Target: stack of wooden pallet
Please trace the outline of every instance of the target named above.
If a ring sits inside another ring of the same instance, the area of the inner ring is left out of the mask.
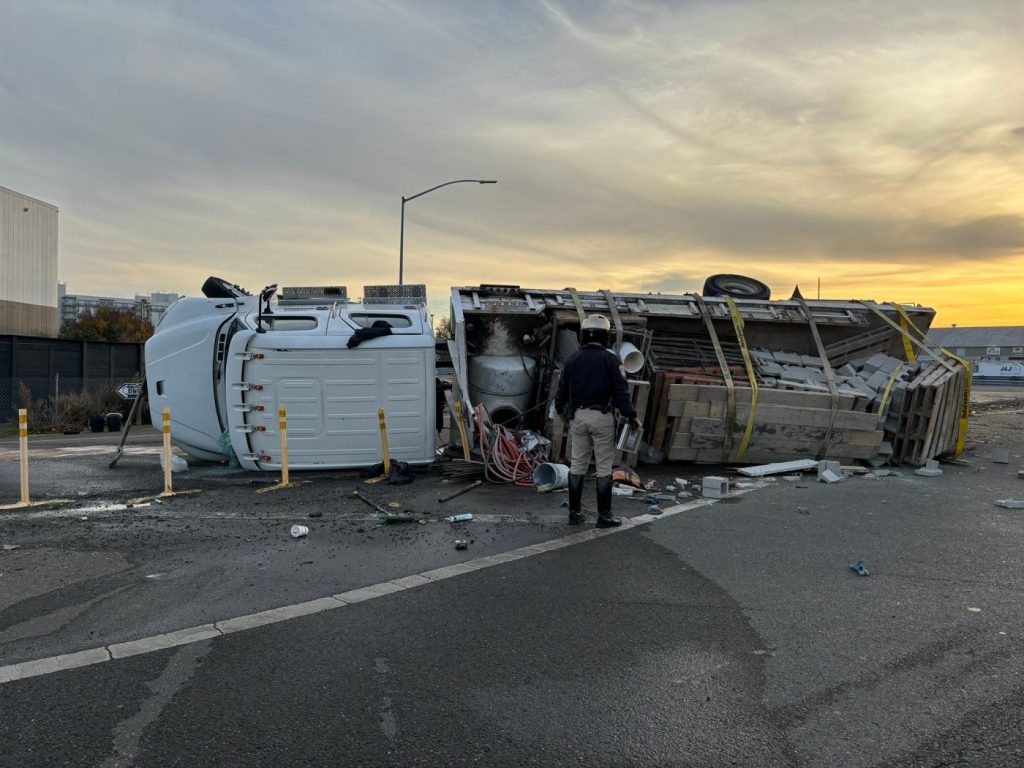
[[[855,410],[857,398],[851,395],[838,395],[834,417],[832,396],[826,393],[768,389],[760,389],[754,411],[750,440],[744,452],[741,448],[751,411],[752,388],[734,387],[734,412],[730,421],[727,387],[675,383],[671,374],[663,374],[657,391],[658,407],[651,438],[652,445],[665,452],[670,460],[685,460],[703,463],[776,461],[786,457],[801,457],[843,459],[869,459],[877,453],[884,436],[876,414]]]
[[[887,441],[892,445],[891,464],[923,465],[928,459],[953,453],[956,449],[962,420],[965,415],[970,372],[959,364],[948,365],[936,361],[916,366],[904,380],[897,381],[893,390],[891,403],[885,414],[884,426]]]

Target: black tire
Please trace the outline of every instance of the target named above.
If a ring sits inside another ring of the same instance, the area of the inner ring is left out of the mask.
[[[769,300],[771,296],[770,288],[765,284],[753,278],[745,276],[732,274],[716,274],[707,278],[703,288],[702,295],[707,297],[726,296],[739,299]]]

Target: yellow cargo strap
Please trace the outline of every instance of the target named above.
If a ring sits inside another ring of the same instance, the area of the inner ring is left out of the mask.
[[[897,378],[903,371],[906,365],[901,363],[891,373],[881,399],[878,412],[878,429],[882,428],[887,412],[888,401]]]
[[[908,315],[901,305],[896,304],[895,306],[900,317],[900,325],[904,332],[902,339],[906,358],[909,363],[913,364],[917,362],[917,358],[912,345],[908,337],[911,325],[917,330],[916,325],[913,324]]]
[[[817,327],[806,301],[802,296],[798,296],[797,300],[802,308],[812,334],[823,368],[831,395],[831,410],[829,422],[821,443],[817,457],[820,461],[827,453],[832,436],[839,405],[839,395],[834,373],[829,361]]]
[[[936,343],[914,325],[910,324],[921,337],[922,342],[915,338],[909,331],[905,331],[896,323],[875,306],[860,300],[861,304],[873,312],[905,338],[910,340],[917,348],[932,357],[950,372],[956,372],[956,366],[934,354],[935,350],[930,349],[925,342],[931,343],[939,353],[954,361],[964,369],[965,377],[964,393],[961,404],[961,409],[958,430],[956,452],[954,458],[960,458],[963,452],[969,425],[970,405],[970,396],[972,372],[970,364],[953,354]]]
[[[736,404],[734,383],[712,319],[702,296],[694,294],[693,295],[714,347],[718,361],[727,389],[727,416],[725,426],[722,453],[722,462],[728,461],[732,444],[732,434],[735,427],[735,408]]]
[[[587,318],[577,291],[573,286],[566,289],[569,293],[574,305],[581,323]]]
[[[735,332],[745,364],[751,389],[751,396],[750,409],[744,433],[736,452],[734,460],[738,462],[743,460],[749,445],[756,419],[756,410],[759,390],[753,365],[745,338],[744,327],[744,320],[732,297],[726,296],[724,298],[731,314]]]

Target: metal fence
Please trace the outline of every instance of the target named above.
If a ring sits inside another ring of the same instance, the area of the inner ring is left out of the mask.
[[[73,378],[56,374],[51,377],[32,377],[22,378],[0,377],[0,423],[16,420],[18,409],[25,408],[29,410],[30,428],[36,431],[47,429],[84,429],[90,416],[115,412],[126,416],[133,402],[118,396],[117,388],[133,379],[127,378],[93,377],[89,378]]]

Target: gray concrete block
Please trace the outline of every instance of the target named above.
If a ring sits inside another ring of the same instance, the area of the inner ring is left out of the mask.
[[[773,362],[758,362],[758,372],[763,376],[777,377],[782,374],[783,368],[780,364]]]
[[[875,392],[883,391],[886,386],[887,386],[890,374],[880,370],[870,376],[865,383],[866,387]]]
[[[802,365],[802,356],[799,354],[786,352],[776,351],[774,355],[775,362],[787,365],[793,365],[798,366]]]
[[[888,356],[881,353],[876,353],[872,355],[864,362],[863,369],[870,369],[870,372],[873,373],[881,369],[889,358]]]
[[[702,482],[702,490],[704,498],[723,498],[727,496],[729,491],[729,484],[727,478],[716,476],[705,476]]]
[[[1008,449],[998,449],[993,452],[992,459],[993,463],[1005,464],[1009,464],[1010,456]]]
[[[817,474],[820,479],[823,472],[830,471],[838,475],[842,475],[841,463],[839,461],[829,460],[823,460],[818,462],[817,469]]]
[[[896,358],[886,357],[884,361],[879,365],[878,370],[884,372],[888,375],[902,365],[902,361]]]
[[[813,367],[822,368],[823,366],[820,357],[809,355],[801,355],[801,364],[805,367]]]
[[[843,479],[842,475],[832,471],[831,469],[828,469],[823,472],[819,473],[819,481],[830,484],[839,482]]]
[[[856,368],[848,363],[837,369],[837,373],[844,376],[848,378],[852,378],[857,377],[858,372]]]

